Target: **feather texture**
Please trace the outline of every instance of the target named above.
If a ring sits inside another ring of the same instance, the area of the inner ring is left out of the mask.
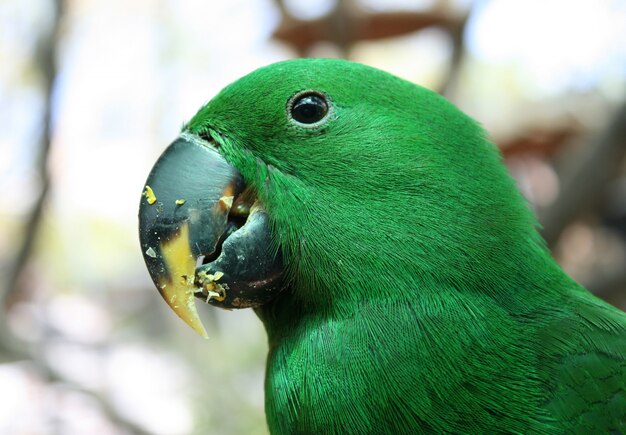
[[[271,433],[419,433],[423,432],[518,433],[626,433],[626,314],[594,297],[564,274],[553,260],[536,230],[535,218],[503,166],[500,155],[479,125],[439,95],[376,69],[340,60],[306,59],[278,63],[256,71],[224,89],[184,127],[192,133],[211,136],[220,145],[220,151],[256,190],[271,219],[275,245],[283,251],[288,287],[278,298],[256,311],[267,329],[270,347],[266,378],[266,413]],[[297,93],[311,89],[327,97],[331,110],[325,122],[312,128],[299,125],[289,117],[289,100]]]

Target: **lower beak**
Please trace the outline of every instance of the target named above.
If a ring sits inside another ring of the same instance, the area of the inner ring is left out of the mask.
[[[195,304],[196,295],[211,304],[225,308],[241,308],[261,305],[273,297],[281,288],[282,262],[280,253],[274,249],[267,214],[258,201],[253,203],[255,197],[245,185],[241,174],[232,166],[208,143],[192,135],[184,133],[168,147],[157,161],[148,177],[139,210],[139,225],[140,241],[145,262],[152,279],[160,293],[175,313],[204,338],[208,336],[199,318]]]

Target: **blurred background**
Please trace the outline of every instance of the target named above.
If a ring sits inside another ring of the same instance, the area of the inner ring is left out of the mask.
[[[555,256],[569,274],[610,303],[626,309],[626,2],[622,0],[247,0],[0,0],[0,329],[0,434],[265,434],[262,385],[267,344],[262,326],[252,311],[226,312],[200,307],[211,337],[205,342],[173,315],[154,289],[143,264],[136,231],[138,203],[148,171],[162,150],[176,137],[182,123],[226,84],[262,65],[294,57],[343,57],[377,67],[440,92],[484,125],[503,152],[508,166],[540,217],[544,235]]]

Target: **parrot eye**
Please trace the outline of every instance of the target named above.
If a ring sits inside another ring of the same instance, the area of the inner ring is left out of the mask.
[[[310,91],[305,91],[307,92],[297,94],[292,98],[288,106],[291,118],[299,124],[310,127],[315,126],[326,117],[329,111],[329,106],[325,96],[319,93]]]

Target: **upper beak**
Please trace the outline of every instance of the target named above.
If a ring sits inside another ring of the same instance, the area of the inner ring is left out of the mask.
[[[280,290],[280,279],[282,275],[282,262],[280,253],[273,249],[271,233],[267,215],[251,190],[246,188],[241,174],[232,166],[207,142],[188,133],[184,133],[165,150],[152,169],[147,179],[139,210],[139,229],[142,252],[149,272],[160,293],[173,310],[200,335],[207,337],[206,331],[199,318],[195,304],[195,296],[201,297],[211,304],[227,308],[240,308],[260,305],[266,302]]]

